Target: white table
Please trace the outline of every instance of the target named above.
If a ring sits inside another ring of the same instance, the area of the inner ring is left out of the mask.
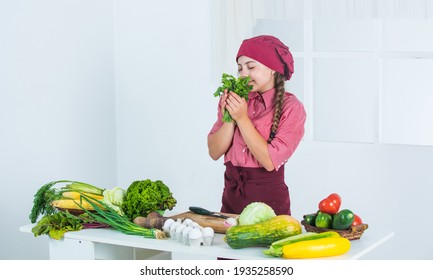
[[[49,245],[50,259],[66,259],[70,260],[75,259],[85,260],[98,259],[215,259],[218,257],[243,260],[263,260],[267,259],[274,260],[279,259],[264,255],[261,251],[267,248],[254,248],[232,249],[223,240],[224,234],[216,234],[213,244],[209,246],[192,247],[172,239],[160,240],[146,238],[138,236],[127,235],[113,229],[85,229],[75,232],[67,232],[61,240],[56,240],[49,238]],[[383,232],[367,229],[361,239],[351,241],[351,248],[349,252],[341,256],[326,258],[329,259],[358,259],[379,246],[393,237],[393,232]],[[36,224],[30,224],[20,227],[20,231],[33,234],[31,230]],[[44,238],[42,236],[34,238]]]

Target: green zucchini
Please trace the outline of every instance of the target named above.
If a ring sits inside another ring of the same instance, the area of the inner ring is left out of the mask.
[[[281,239],[299,234],[302,232],[301,224],[296,219],[289,215],[278,215],[263,222],[250,225],[238,225],[230,227],[226,232],[224,239],[225,241],[231,248],[236,249],[250,247],[265,247],[269,246],[274,242]]]

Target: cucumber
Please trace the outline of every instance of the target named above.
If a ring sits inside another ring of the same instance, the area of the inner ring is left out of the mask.
[[[306,223],[310,225],[315,226],[315,220],[317,216],[317,213],[313,213],[315,214],[308,214],[303,216],[304,219]]]
[[[320,233],[310,232],[302,233],[297,235],[285,238],[272,243],[268,250],[263,250],[263,254],[270,256],[281,257],[283,254],[283,249],[282,251],[283,246],[301,241],[313,240],[317,239],[337,237],[341,237],[340,236],[337,232],[333,231],[328,231]]]
[[[332,221],[332,229],[343,230],[349,229],[354,220],[354,215],[352,211],[348,209],[344,209],[335,214]]]

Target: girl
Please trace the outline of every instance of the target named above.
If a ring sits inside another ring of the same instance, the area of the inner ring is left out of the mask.
[[[243,77],[249,76],[252,89],[248,96],[248,101],[233,92],[224,92],[219,101],[217,119],[208,135],[208,147],[211,158],[217,160],[223,155],[226,168],[224,176],[225,184],[222,199],[222,205],[221,212],[239,214],[250,202],[263,202],[273,208],[276,214],[291,214],[289,190],[284,180],[284,165],[296,149],[304,134],[304,127],[306,115],[303,105],[293,94],[286,92],[284,87],[285,81],[290,79],[294,71],[294,61],[288,47],[283,44],[280,40],[272,36],[263,35],[244,40],[241,45],[236,57],[239,75]],[[234,121],[230,123],[222,122],[222,114],[226,108]]]

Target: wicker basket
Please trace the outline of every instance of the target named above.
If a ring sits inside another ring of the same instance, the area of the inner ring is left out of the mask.
[[[330,229],[320,228],[310,225],[304,220],[302,220],[301,223],[304,227],[307,232],[314,232],[319,233],[329,231],[334,231],[340,234],[340,236],[344,237],[350,240],[353,240],[360,239],[365,230],[368,228],[368,224],[364,223],[356,226],[352,226],[350,229],[346,230],[342,230]]]

